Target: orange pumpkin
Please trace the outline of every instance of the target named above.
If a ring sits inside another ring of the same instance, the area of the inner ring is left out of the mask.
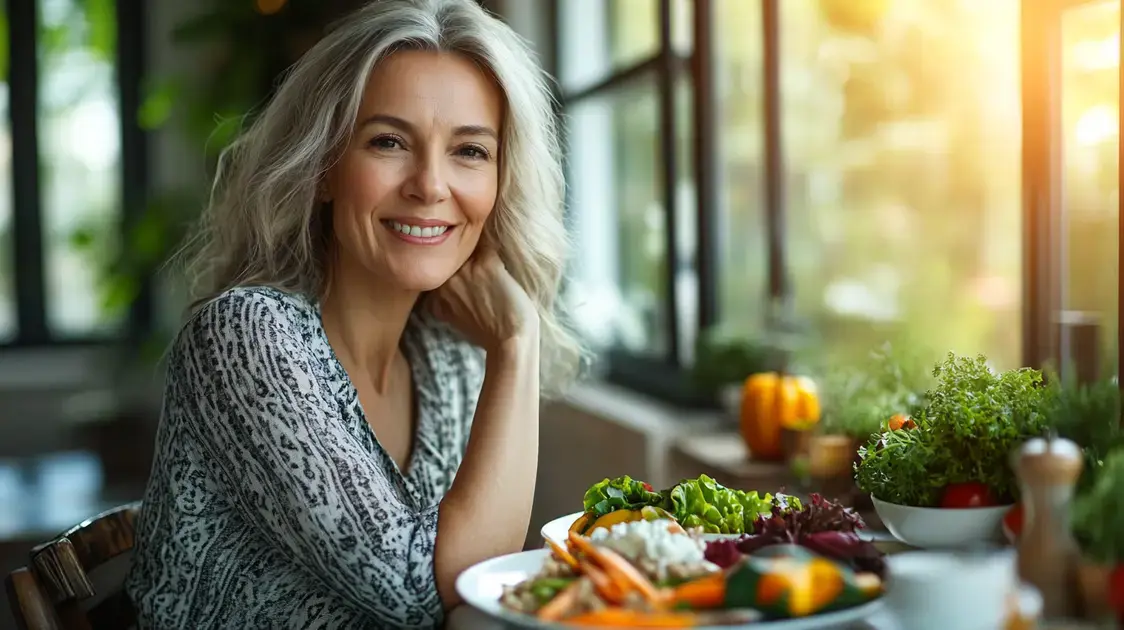
[[[799,428],[818,422],[820,418],[820,406],[814,383],[806,377],[768,373],[760,373],[748,377],[744,383],[740,419],[741,434],[752,456],[757,459],[769,461],[779,461],[784,459],[782,428]]]

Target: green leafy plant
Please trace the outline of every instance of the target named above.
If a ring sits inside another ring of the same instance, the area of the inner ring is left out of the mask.
[[[776,371],[782,366],[781,349],[775,345],[744,337],[726,336],[709,330],[707,334],[701,335],[697,343],[695,360],[692,370],[692,378],[699,391],[706,393],[714,393],[722,386],[741,383],[749,376],[756,373]]]
[[[1085,456],[1085,466],[1078,484],[1079,492],[1087,489],[1095,483],[1109,454],[1124,448],[1124,428],[1121,424],[1121,399],[1119,385],[1109,378],[1083,384],[1072,378],[1062,378],[1052,374],[1048,379],[1049,385],[1044,401],[1044,413],[1047,424],[1060,436],[1071,440],[1083,449]]]
[[[1105,457],[1093,482],[1078,495],[1074,503],[1072,513],[1074,534],[1088,557],[1103,563],[1124,563],[1124,448],[1117,448]]]
[[[953,484],[976,482],[986,486],[994,499],[1001,503],[1012,502],[1017,495],[1016,481],[1008,460],[1014,449],[1026,439],[1043,434],[1048,426],[1043,410],[1048,390],[1044,386],[1041,371],[1025,368],[998,373],[990,368],[983,356],[966,357],[950,354],[933,369],[935,385],[925,392],[923,404],[913,415],[917,428],[882,432],[873,436],[860,450],[860,461],[856,466],[856,481],[861,489],[884,501],[911,506],[933,507],[938,505],[946,488]]]
[[[863,361],[829,367],[818,381],[823,413],[818,429],[824,433],[844,435],[858,439],[866,439],[875,434],[890,417],[898,413],[908,414],[919,405],[923,393],[931,381],[926,366],[917,353],[886,343],[868,355]]]

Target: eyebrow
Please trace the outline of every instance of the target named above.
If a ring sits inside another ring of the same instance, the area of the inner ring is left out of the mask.
[[[413,124],[401,118],[395,116],[384,114],[374,114],[364,119],[360,124],[360,128],[364,128],[372,124],[379,123],[386,124],[397,128],[409,133],[414,133],[416,129]],[[461,136],[489,136],[498,142],[499,140],[499,135],[497,131],[485,125],[463,125],[454,128],[454,135]]]

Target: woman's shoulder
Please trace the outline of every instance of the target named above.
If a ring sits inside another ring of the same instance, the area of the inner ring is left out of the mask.
[[[231,288],[206,301],[195,309],[182,331],[185,336],[197,340],[202,336],[212,339],[221,339],[234,335],[245,341],[265,343],[277,343],[279,333],[288,338],[309,338],[317,326],[318,316],[314,302],[304,295],[271,287],[259,286],[248,286]]]

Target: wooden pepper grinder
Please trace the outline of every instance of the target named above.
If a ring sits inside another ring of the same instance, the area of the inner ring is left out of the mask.
[[[1017,566],[1020,579],[1036,587],[1043,598],[1043,619],[1075,619],[1081,617],[1081,603],[1078,576],[1080,553],[1070,529],[1070,507],[1076,483],[1083,469],[1082,450],[1070,440],[1053,437],[1048,439],[1037,438],[1027,441],[1015,454],[1013,466],[1019,482],[1025,522],[1018,543]]]

